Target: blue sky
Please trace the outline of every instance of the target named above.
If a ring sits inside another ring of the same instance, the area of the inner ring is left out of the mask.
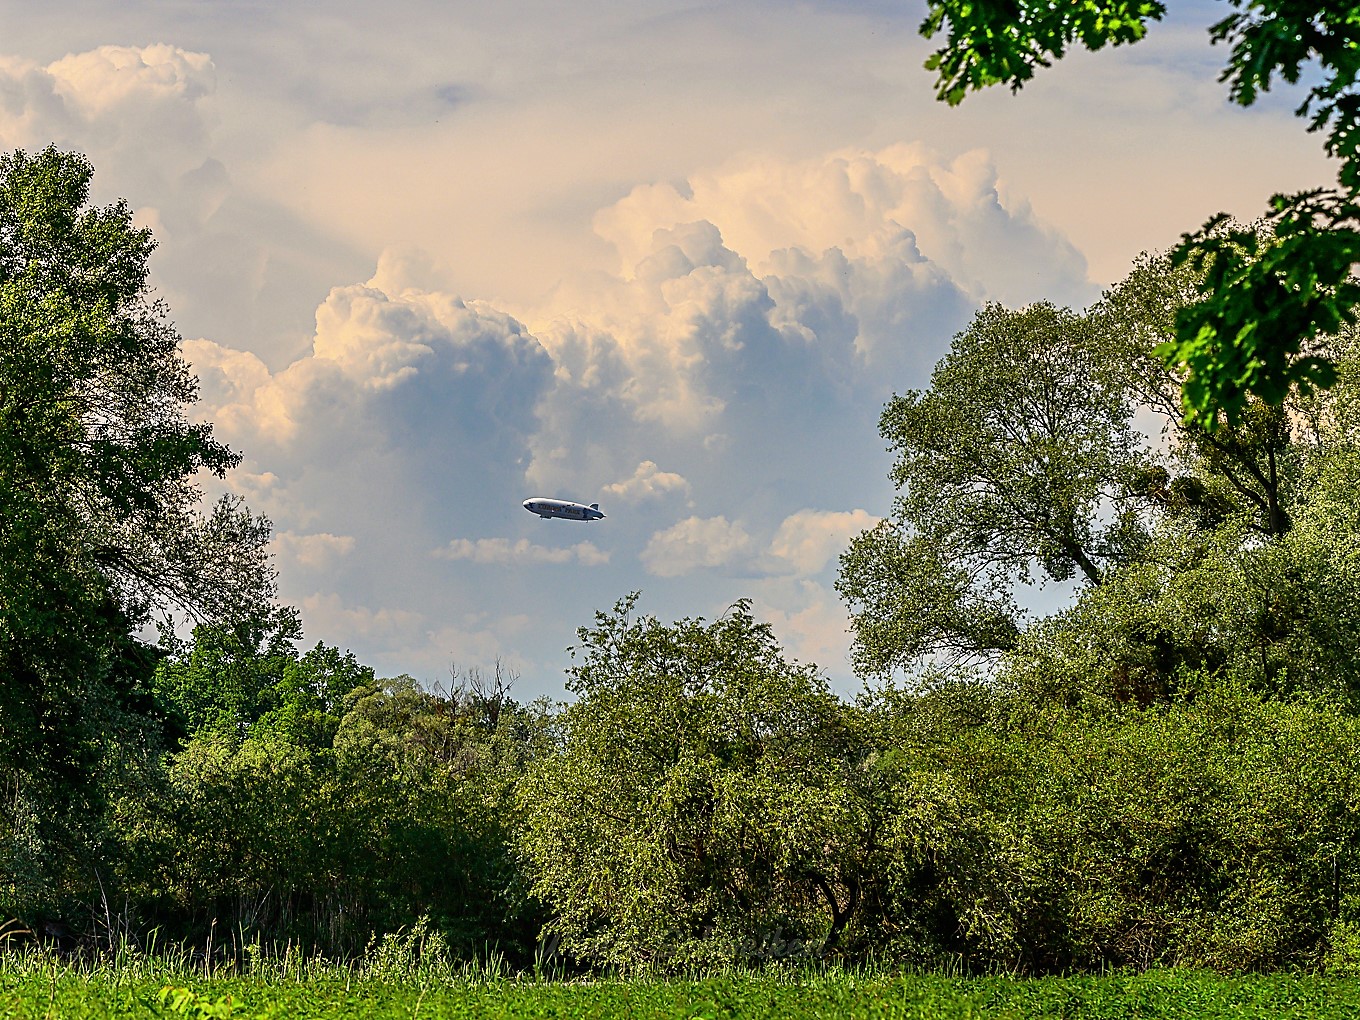
[[[833,590],[836,558],[850,536],[888,511],[892,494],[876,417],[891,393],[927,385],[930,368],[981,301],[1089,303],[1144,249],[1166,247],[1219,209],[1250,218],[1272,192],[1327,184],[1332,171],[1282,96],[1246,112],[1228,105],[1204,26],[1227,11],[1223,3],[1185,3],[1139,47],[1071,57],[1017,94],[995,90],[950,109],[935,103],[916,3],[442,3],[2,2],[0,21],[0,146],[35,148],[54,142],[92,156],[100,201],[124,195],[161,243],[152,266],[203,386],[195,412],[246,459],[228,483],[274,522],[282,596],[302,609],[306,638],[346,646],[381,672],[446,682],[450,665],[487,666],[498,656],[521,675],[519,696],[559,696],[574,630],[633,589],[658,616],[712,615],[748,596],[793,656],[818,663],[843,694],[858,689],[848,666],[845,612]],[[538,520],[519,507],[532,494],[598,501],[610,516],[598,524]]]

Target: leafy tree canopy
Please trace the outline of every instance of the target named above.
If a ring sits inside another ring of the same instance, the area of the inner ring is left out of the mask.
[[[834,944],[856,914],[873,840],[866,836],[863,793],[845,758],[848,736],[844,710],[814,667],[787,662],[768,625],[756,622],[744,601],[713,622],[690,618],[668,625],[650,616],[633,616],[634,594],[581,630],[567,687],[579,698],[564,713],[561,751],[540,761],[520,787],[527,824],[521,849],[535,876],[534,893],[557,906],[555,928],[570,951],[582,958],[619,965],[659,968],[806,954]]]
[[[184,410],[197,396],[196,382],[178,352],[179,337],[148,285],[148,261],[155,245],[149,230],[135,227],[126,201],[97,209],[87,206],[93,168],[83,157],[49,148],[32,157],[20,150],[0,157],[0,510],[0,550],[9,584],[0,605],[19,611],[27,599],[22,590],[47,590],[55,584],[104,586],[130,620],[144,620],[150,611],[175,606],[201,618],[229,618],[273,595],[273,578],[266,551],[269,526],[226,497],[204,518],[196,510],[202,494],[193,481],[199,471],[221,476],[240,458],[211,437],[211,426],[188,422]],[[43,563],[36,577],[25,565]]]
[[[1129,479],[1141,457],[1128,394],[1105,360],[1098,333],[1084,316],[1043,303],[1016,312],[991,304],[980,311],[933,373],[931,389],[894,397],[882,414],[879,430],[897,457],[890,475],[900,491],[893,518],[856,538],[843,558],[837,588],[852,606],[856,664],[864,674],[880,675],[923,656],[942,656],[954,662],[1009,649],[1018,631],[1018,613],[1010,592],[1016,581],[1067,580],[1078,574],[1086,583],[1099,583],[1109,566],[1126,560],[1141,538],[1138,522],[1126,506]]]
[[[1302,351],[1309,341],[1355,321],[1360,294],[1350,270],[1360,259],[1360,90],[1360,10],[1351,4],[1298,3],[1293,0],[1227,0],[1233,12],[1210,28],[1212,40],[1232,47],[1220,80],[1228,82],[1230,99],[1248,107],[1277,79],[1296,85],[1309,67],[1318,72],[1296,114],[1308,118],[1309,130],[1324,132],[1326,152],[1339,160],[1339,187],[1271,198],[1263,229],[1224,229],[1223,216],[1212,217],[1198,232],[1184,235],[1173,260],[1193,266],[1200,273],[1199,300],[1179,311],[1175,333],[1157,352],[1170,365],[1184,366],[1184,412],[1216,428],[1220,411],[1233,424],[1253,396],[1279,405],[1293,386],[1307,391],[1332,386],[1336,370],[1329,360]],[[921,31],[928,39],[943,31],[947,41],[925,64],[936,73],[939,98],[956,105],[971,91],[1004,82],[1017,89],[1077,43],[1093,50],[1139,40],[1167,10],[1158,0],[1087,0],[1057,4],[1041,0],[976,3],[971,0],[930,0]]]
[[[274,580],[267,553],[268,526],[233,499],[223,499],[206,515],[199,513],[198,472],[223,475],[239,458],[212,438],[209,425],[190,423],[184,410],[196,397],[196,383],[178,352],[179,337],[148,285],[148,260],[155,245],[149,231],[135,227],[126,202],[93,208],[88,201],[93,168],[85,158],[50,147],[34,156],[21,151],[0,155],[0,772],[14,781],[0,815],[0,872],[4,842],[35,818],[33,839],[47,847],[46,866],[76,868],[93,843],[108,791],[123,766],[154,746],[152,675],[158,652],[135,635],[158,610],[180,609],[202,619],[231,619],[273,599]]]
[[[1328,391],[1290,393],[1280,405],[1249,397],[1234,420],[1221,410],[1215,423],[1185,419],[1179,411],[1185,369],[1167,366],[1157,355],[1200,283],[1193,267],[1156,253],[1142,256],[1129,276],[1084,315],[1040,303],[1017,312],[990,305],[956,339],[925,390],[894,397],[881,416],[880,430],[897,457],[890,475],[900,491],[891,518],[856,537],[842,558],[837,588],[851,609],[854,664],[862,677],[885,677],[896,670],[998,663],[1060,645],[1053,627],[1075,628],[1088,650],[1125,642],[1098,663],[1081,658],[1072,675],[1111,678],[1111,664],[1124,673],[1109,682],[1140,700],[1167,694],[1176,669],[1237,663],[1242,643],[1268,680],[1293,655],[1297,677],[1315,688],[1324,668],[1304,663],[1336,662],[1333,646],[1295,638],[1320,631],[1317,593],[1347,575],[1317,552],[1319,511],[1350,485],[1360,437],[1360,340],[1352,328],[1312,341],[1308,350],[1336,365],[1336,383]],[[1079,579],[1083,609],[1025,639],[1015,598],[1017,583]],[[1353,529],[1343,512],[1326,526],[1339,543]]]

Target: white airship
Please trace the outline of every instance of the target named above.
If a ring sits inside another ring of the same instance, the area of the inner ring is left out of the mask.
[[[539,497],[533,497],[522,504],[525,509],[545,519],[557,517],[565,519],[590,521],[602,519],[606,516],[599,508],[598,504],[587,505],[562,499]]]

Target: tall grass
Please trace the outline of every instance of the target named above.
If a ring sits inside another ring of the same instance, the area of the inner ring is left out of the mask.
[[[246,978],[263,983],[351,983],[357,981],[426,984],[434,983],[471,985],[512,980],[561,980],[560,969],[540,968],[527,972],[514,972],[499,949],[488,945],[484,953],[470,958],[455,958],[443,936],[423,917],[407,929],[370,938],[364,954],[354,959],[335,959],[291,941],[268,941],[239,929],[221,938],[215,928],[203,944],[159,943],[155,930],[142,943],[125,937],[108,946],[62,951],[51,946],[24,940],[32,933],[19,929],[0,930],[0,975],[21,980],[56,973],[72,979],[117,984],[160,980],[180,982]]]
[[[803,1018],[839,1017],[1027,1020],[1053,1017],[1136,1018],[1143,1020],[1347,1020],[1360,1014],[1360,980],[1297,974],[1228,976],[1177,970],[1029,978],[1000,974],[980,977],[828,962],[815,965],[785,964],[668,976],[595,973],[570,977],[541,961],[538,967],[515,972],[492,947],[475,961],[457,961],[427,921],[371,940],[362,958],[337,960],[300,950],[294,943],[267,943],[242,933],[196,946],[122,943],[97,951],[61,954],[40,945],[0,938],[0,1019],[57,1020],[64,1017],[113,1018],[221,1017],[246,1020],[280,1017],[311,1020],[356,1016],[393,1020],[397,1017],[652,1017]]]

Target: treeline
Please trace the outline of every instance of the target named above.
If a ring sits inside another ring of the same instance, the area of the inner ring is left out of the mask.
[[[1360,971],[1360,346],[1347,328],[1301,352],[1334,366],[1336,384],[1206,422],[1181,416],[1180,381],[1155,355],[1201,287],[1192,272],[1150,255],[1092,310],[983,308],[937,369],[927,390],[896,396],[881,418],[900,495],[889,518],[854,540],[840,565],[865,692],[851,704],[835,696],[817,666],[792,662],[743,600],[717,620],[658,621],[631,594],[580,631],[567,674],[568,704],[520,704],[499,665],[455,671],[446,690],[426,690],[408,677],[383,679],[337,647],[302,648],[298,614],[275,603],[266,523],[230,499],[201,515],[195,473],[224,473],[238,458],[183,415],[195,389],[167,320],[145,286],[151,235],[133,228],[126,205],[88,209],[89,163],[51,150],[0,159],[0,941],[48,939],[69,950],[181,941],[214,955],[280,945],[352,959],[383,933],[422,924],[467,958],[494,952],[525,966],[552,956],[590,967],[682,969],[819,959],[1030,971],[1180,964],[1232,970],[1297,967]],[[1024,584],[1071,584],[1070,607],[1037,620],[1021,609]],[[170,609],[198,620],[190,639],[138,637]]]
[[[1174,692],[1144,708],[1113,683],[1104,696],[1089,683],[1059,694],[1063,668],[1086,668],[1082,659],[1014,662],[998,677],[910,691],[892,686],[849,705],[835,697],[813,667],[787,662],[769,630],[740,603],[719,620],[664,623],[637,613],[631,597],[585,629],[569,684],[577,700],[563,708],[517,705],[495,672],[465,671],[450,693],[425,692],[408,678],[380,681],[351,657],[320,645],[303,655],[209,628],[157,669],[156,688],[173,726],[190,714],[175,691],[216,692],[233,705],[177,744],[102,779],[105,808],[84,849],[42,842],[43,818],[9,816],[3,910],[33,926],[60,919],[78,944],[183,940],[231,956],[252,940],[354,957],[379,933],[411,926],[422,915],[465,958],[496,952],[525,967],[555,952],[586,965],[675,969],[817,958],[1043,971],[1176,963],[1230,970],[1320,966],[1346,971],[1360,964],[1359,719],[1328,694],[1266,691],[1251,669],[1177,672]]]

